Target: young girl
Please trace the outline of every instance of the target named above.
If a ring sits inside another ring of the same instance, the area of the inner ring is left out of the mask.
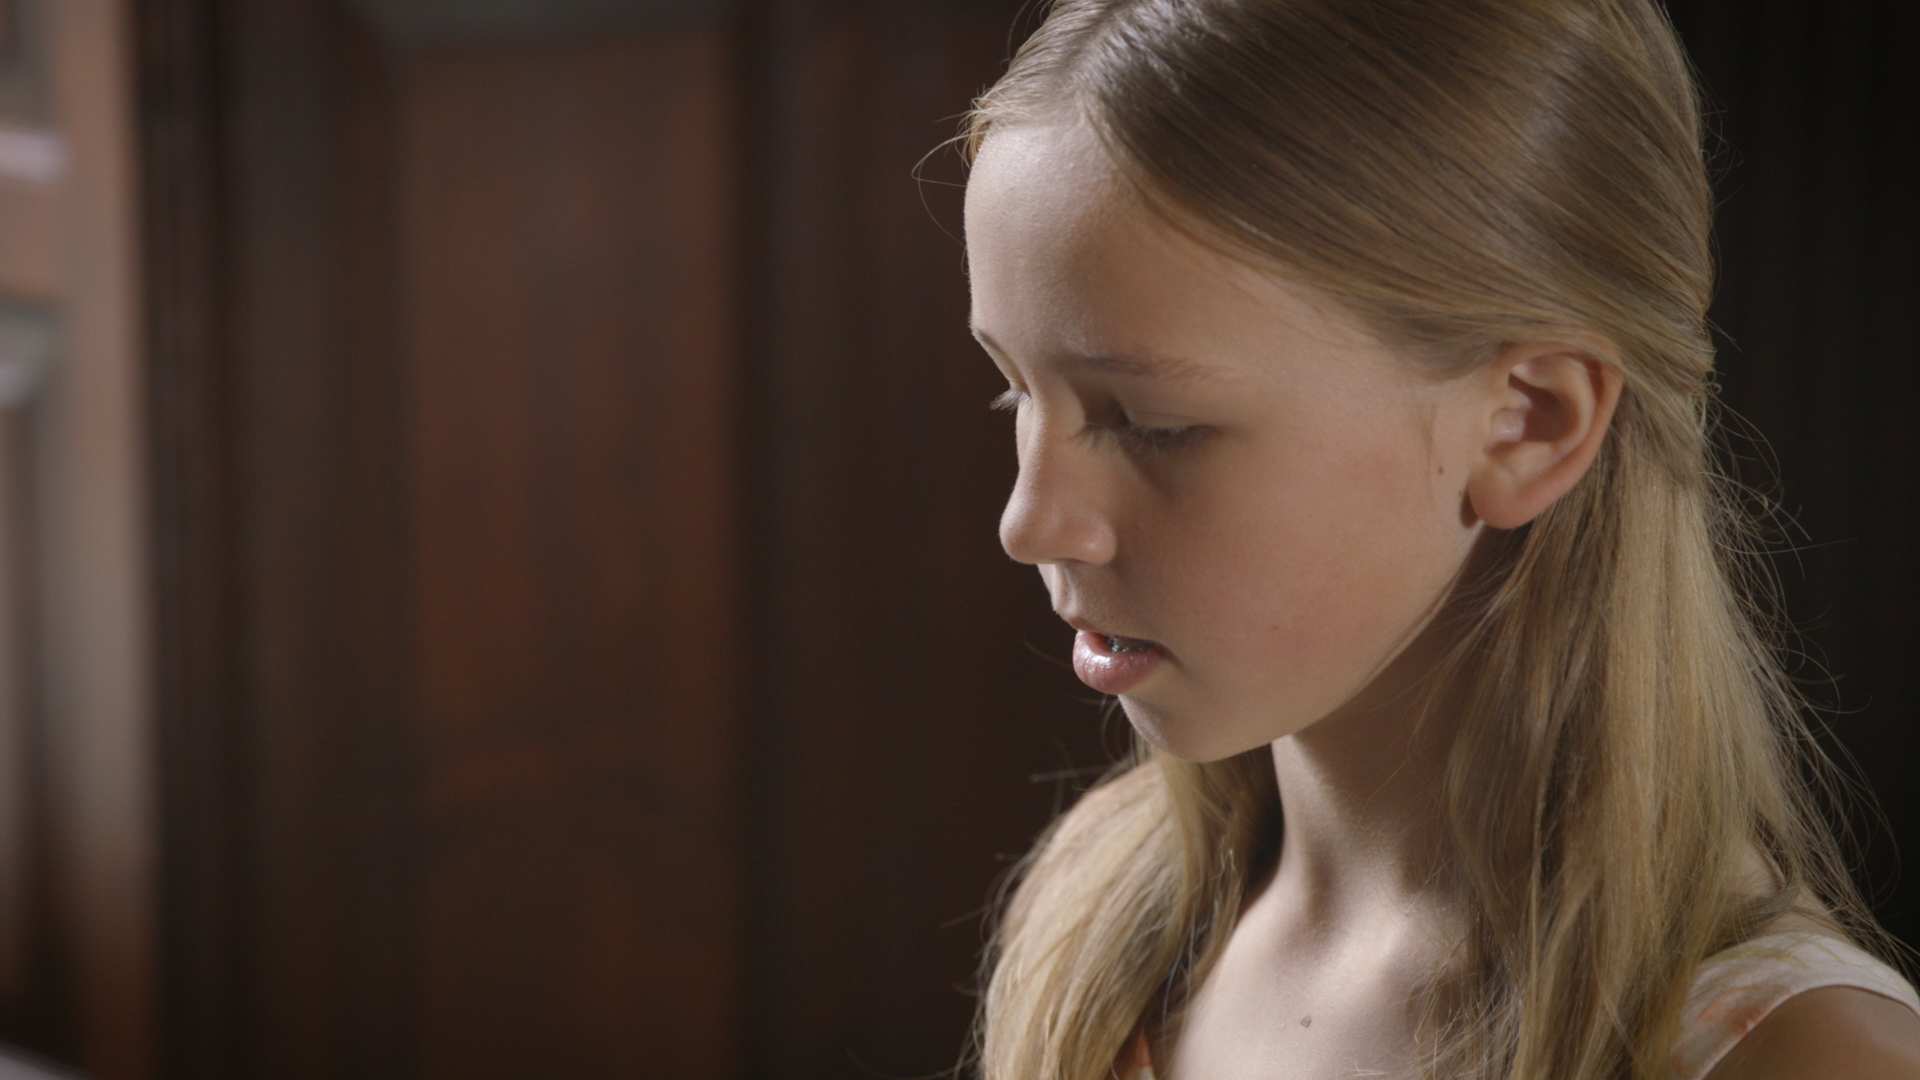
[[[1550,1079],[1920,1076],[1920,1001],[1891,968],[1808,792],[1802,710],[1744,596],[1739,507],[1712,464],[1709,208],[1698,107],[1683,54],[1653,0],[1061,0],[971,117],[967,232],[976,334],[1010,383],[1021,471],[1000,528],[1009,554],[1038,568],[1074,639],[1075,671],[1126,709],[1142,748],[1055,824],[1026,865],[996,938],[979,1042],[985,1080],[1298,1080],[1357,1076]]]

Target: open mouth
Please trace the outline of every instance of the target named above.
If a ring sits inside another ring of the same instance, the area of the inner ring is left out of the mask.
[[[1080,630],[1076,637],[1073,658],[1074,673],[1087,685],[1103,693],[1116,695],[1125,693],[1170,659],[1164,647],[1156,641],[1111,634],[1095,630]]]

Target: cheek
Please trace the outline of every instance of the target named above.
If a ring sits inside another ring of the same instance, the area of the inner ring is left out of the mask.
[[[1429,474],[1424,441],[1401,441],[1341,447],[1320,442],[1315,453],[1278,454],[1259,479],[1227,483],[1185,518],[1192,546],[1214,554],[1189,561],[1186,614],[1207,644],[1195,659],[1235,683],[1259,683],[1270,691],[1293,695],[1302,708],[1332,708],[1390,656],[1441,594],[1466,552],[1441,484]]]

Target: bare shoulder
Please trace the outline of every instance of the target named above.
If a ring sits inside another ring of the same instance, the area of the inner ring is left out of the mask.
[[[1920,1080],[1920,1016],[1904,1004],[1865,990],[1840,986],[1812,990],[1795,996],[1780,1005],[1732,1050],[1708,1075],[1708,1080]]]

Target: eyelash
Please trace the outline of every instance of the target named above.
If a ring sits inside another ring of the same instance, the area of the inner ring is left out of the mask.
[[[1203,429],[1196,426],[1162,428],[1144,427],[1124,420],[1122,425],[1106,429],[1144,452],[1156,454],[1170,453],[1190,443],[1202,433]]]
[[[1122,413],[1119,424],[1090,425],[1093,430],[1118,437],[1138,450],[1156,454],[1169,452],[1189,443],[1203,433],[1205,429],[1195,425],[1175,427],[1148,427],[1135,424]],[[1010,388],[995,397],[990,404],[993,410],[1015,412],[1027,396],[1024,392]]]

